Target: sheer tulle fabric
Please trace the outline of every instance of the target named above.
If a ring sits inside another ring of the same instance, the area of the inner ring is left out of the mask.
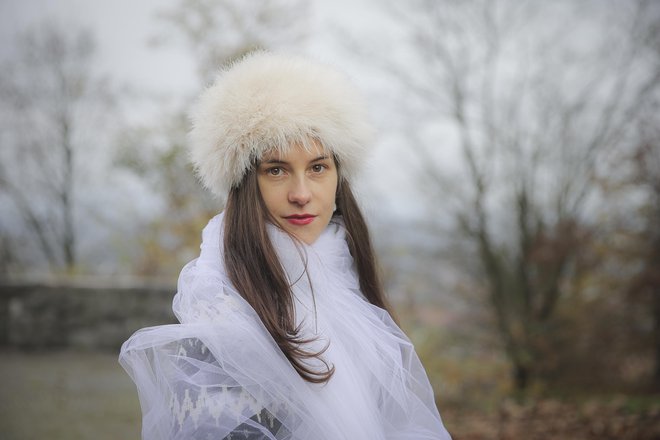
[[[362,296],[340,219],[333,221],[313,245],[300,245],[275,227],[269,227],[269,233],[293,288],[297,323],[302,325],[303,336],[318,337],[306,348],[316,350],[328,346],[322,358],[335,367],[335,374],[327,384],[312,384],[303,380],[278,348],[252,308],[233,288],[226,276],[222,259],[222,214],[213,218],[204,230],[200,257],[185,266],[180,276],[173,309],[181,324],[152,327],[139,330],[121,347],[120,362],[137,385],[143,416],[143,439],[294,439],[298,440],[383,439],[449,439],[434,402],[432,389],[411,343],[385,311],[367,302]],[[318,368],[325,366],[315,359],[311,364]]]

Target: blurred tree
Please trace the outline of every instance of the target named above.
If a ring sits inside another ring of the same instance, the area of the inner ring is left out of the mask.
[[[573,277],[575,295],[563,304],[564,326],[556,332],[554,348],[561,365],[556,369],[571,373],[558,378],[560,382],[603,391],[604,389],[654,391],[660,390],[660,87],[649,81],[650,86],[644,93],[644,99],[639,101],[638,117],[631,121],[631,135],[626,138],[627,148],[620,148],[611,152],[603,168],[609,171],[599,179],[602,190],[608,199],[607,208],[599,213],[598,232],[587,251],[598,265],[580,277]],[[646,67],[652,72],[660,73],[660,4],[654,8],[646,7],[635,37],[645,55]],[[554,371],[554,377],[562,376],[560,372]]]
[[[200,231],[206,223],[219,209],[220,201],[215,201],[198,185],[191,165],[187,159],[185,152],[187,121],[182,111],[163,115],[158,128],[148,126],[134,127],[126,132],[120,137],[116,160],[116,164],[140,176],[153,192],[162,196],[163,208],[157,211],[158,215],[141,228],[135,242],[139,246],[138,255],[133,257],[133,270],[136,274],[154,276],[171,276],[179,272],[182,264],[197,256],[200,236]]]
[[[653,386],[655,390],[660,390],[660,117],[660,100],[655,100],[653,107],[653,118],[645,123],[640,131],[642,136],[640,144],[634,155],[635,167],[631,182],[636,186],[641,186],[646,192],[645,202],[640,206],[640,215],[643,225],[635,235],[634,250],[637,254],[638,270],[628,288],[629,295],[632,301],[646,305],[652,318],[653,324],[653,338],[655,361],[653,380]]]
[[[192,98],[186,97],[182,106],[163,113],[158,124],[137,126],[127,131],[122,138],[117,160],[119,164],[141,176],[154,192],[162,196],[164,211],[152,219],[140,236],[141,255],[133,268],[137,273],[145,275],[164,275],[176,273],[183,263],[198,254],[200,231],[210,217],[221,210],[223,201],[212,199],[197,183],[186,153],[186,134],[189,128],[187,117]],[[222,66],[254,50],[279,48],[298,44],[305,34],[306,2],[298,0],[269,0],[257,2],[247,2],[236,0],[180,0],[171,9],[158,12],[157,17],[166,29],[153,38],[153,43],[159,45],[183,42],[192,55],[199,75],[200,88],[208,83]]]
[[[172,27],[177,38],[181,38],[196,60],[198,74],[203,84],[208,83],[221,66],[255,50],[295,46],[305,39],[309,3],[301,0],[264,0],[257,2],[247,2],[239,0],[181,0],[171,9],[160,12],[157,16]],[[162,44],[171,39],[172,35],[168,32],[155,38],[153,42]]]
[[[4,198],[2,237],[5,255],[12,255],[12,261],[21,260],[23,265],[31,266],[43,258],[52,269],[72,271],[78,261],[77,250],[78,192],[94,169],[92,152],[98,144],[102,123],[113,103],[113,97],[107,80],[96,74],[93,68],[95,41],[89,32],[64,29],[52,23],[45,23],[24,33],[17,38],[15,56],[2,65],[3,74],[0,80],[0,110],[2,114],[2,149],[0,153],[0,197]],[[13,218],[12,213],[16,213],[21,219]]]
[[[653,381],[654,389],[660,392],[660,88],[656,87],[647,91],[648,99],[643,103],[646,107],[645,117],[639,121],[639,129],[640,139],[634,155],[635,170],[633,182],[645,189],[648,195],[647,200],[642,209],[642,217],[645,221],[645,226],[641,238],[644,259],[640,273],[631,287],[630,291],[634,296],[643,295],[646,299],[652,314],[653,322],[653,338],[655,358]],[[652,14],[645,18],[649,21],[648,31],[642,34],[641,40],[650,50],[654,57],[649,61],[656,72],[656,76],[660,76],[660,8],[657,4]]]
[[[417,147],[424,192],[442,200],[441,209],[454,214],[466,245],[473,251],[476,275],[483,278],[503,345],[512,366],[512,377],[517,390],[524,390],[547,359],[546,340],[553,329],[558,303],[571,287],[570,280],[590,268],[582,253],[597,228],[597,221],[608,195],[601,192],[598,180],[606,172],[602,158],[613,151],[629,149],[637,138],[636,123],[648,113],[647,101],[660,85],[660,73],[643,41],[651,25],[644,19],[652,2],[608,1],[609,9],[599,3],[488,1],[420,1],[392,4],[398,19],[402,21],[410,43],[400,57],[406,62],[395,65],[388,56],[397,50],[389,46],[384,66],[406,85],[406,105],[411,107],[408,134]],[[443,166],[452,156],[460,159],[460,170]],[[435,127],[436,135],[429,142],[428,127]],[[442,154],[455,147],[456,156]]]

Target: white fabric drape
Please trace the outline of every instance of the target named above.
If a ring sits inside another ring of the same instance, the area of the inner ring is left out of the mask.
[[[436,408],[428,379],[411,343],[385,311],[367,302],[361,293],[353,261],[348,249],[341,219],[334,219],[313,245],[299,245],[277,228],[269,226],[269,235],[292,285],[297,323],[302,325],[302,335],[318,337],[307,349],[317,350],[329,345],[322,358],[335,367],[335,373],[327,384],[312,384],[303,380],[278,348],[256,313],[231,285],[225,273],[222,257],[222,218],[221,214],[211,220],[204,230],[200,257],[186,264],[180,276],[172,308],[181,323],[141,329],[122,345],[119,361],[136,383],[143,414],[142,438],[146,440],[201,439],[353,440],[358,439],[450,439]],[[315,359],[311,364],[319,368],[323,365]]]

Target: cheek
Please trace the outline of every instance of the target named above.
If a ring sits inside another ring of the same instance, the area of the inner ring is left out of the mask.
[[[273,213],[277,206],[281,204],[277,190],[272,185],[260,180],[259,179],[258,184],[261,196],[269,212]]]
[[[334,181],[329,182],[324,190],[324,200],[325,204],[329,206],[331,209],[334,208],[337,192],[337,179],[332,180]]]

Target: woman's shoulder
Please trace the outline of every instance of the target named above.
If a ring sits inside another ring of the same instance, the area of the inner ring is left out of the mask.
[[[202,240],[200,246],[200,253],[199,257],[196,261],[197,266],[212,270],[223,271],[224,265],[222,257],[222,250],[223,220],[224,214],[220,213],[212,218],[203,229],[202,234]]]
[[[208,246],[212,245],[219,246],[219,241],[215,238],[221,239],[224,220],[224,212],[221,212],[210,219],[206,226],[202,229],[202,246]]]
[[[208,222],[206,227],[204,228],[211,226],[215,226],[219,225],[223,222],[224,216],[224,211],[221,211],[211,218]]]

